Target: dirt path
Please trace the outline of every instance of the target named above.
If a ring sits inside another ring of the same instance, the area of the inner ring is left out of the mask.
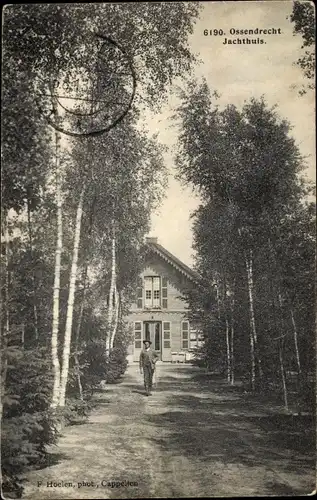
[[[200,371],[190,366],[162,365],[158,367],[158,386],[153,395],[147,398],[143,393],[136,365],[132,365],[121,384],[111,386],[99,396],[99,405],[86,424],[66,428],[52,457],[52,466],[29,474],[23,498],[36,500],[55,499],[84,499],[178,497],[209,497],[310,494],[315,487],[313,422],[306,421],[300,432],[290,416],[281,414],[228,387],[221,381],[207,380],[201,376]]]

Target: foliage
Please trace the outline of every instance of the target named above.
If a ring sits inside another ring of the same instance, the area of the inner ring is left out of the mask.
[[[119,341],[117,340],[116,344],[110,354],[107,366],[106,379],[107,383],[114,383],[119,381],[124,374],[126,370],[128,365],[127,356],[127,346],[128,348],[127,342]]]
[[[300,34],[303,40],[302,49],[306,49],[304,55],[298,59],[297,64],[303,71],[304,76],[309,80],[308,89],[314,89],[315,87],[313,80],[315,76],[315,47],[314,49],[315,41],[315,12],[313,3],[306,1],[299,1],[295,0],[293,4],[292,13],[290,17],[290,20],[294,25],[293,31],[294,35]],[[306,93],[306,89],[303,88],[300,92],[300,94]]]
[[[4,35],[10,54],[22,56],[19,65],[32,71],[31,78],[36,72],[49,73],[64,71],[71,73],[72,69],[91,64],[96,32],[110,36],[124,47],[131,57],[135,58],[139,82],[154,107],[153,96],[161,99],[172,79],[188,71],[194,58],[188,47],[188,35],[192,32],[194,23],[200,9],[199,3],[194,2],[181,2],[171,5],[161,3],[140,5],[135,3],[122,5],[118,4],[76,4],[65,7],[61,5],[32,5],[27,8],[23,5],[7,6]]]
[[[85,423],[93,406],[92,402],[89,400],[85,400],[83,401],[77,398],[67,398],[65,407],[61,410],[61,417],[64,424],[69,425],[76,425]]]
[[[68,81],[76,69],[85,68],[93,75],[93,47],[97,48],[95,33],[107,34],[120,43],[135,63],[140,91],[138,95],[139,103],[156,108],[162,103],[172,79],[188,71],[195,60],[188,47],[187,39],[199,10],[198,4],[191,2],[179,2],[169,5],[163,3],[149,4],[108,4],[44,5],[10,5],[6,7],[4,18],[3,43],[4,54],[3,63],[3,103],[4,117],[3,156],[5,167],[3,174],[3,208],[21,210],[27,194],[34,206],[47,169],[50,153],[49,145],[50,133],[41,117],[37,102],[40,82],[58,78],[63,74],[66,83],[65,92],[71,91]]]
[[[4,482],[3,487],[6,491],[12,489],[21,491],[21,481],[25,472],[32,467],[44,464],[47,457],[46,446],[56,442],[57,435],[55,431],[56,421],[49,408],[51,393],[51,374],[45,348],[20,351],[18,356],[11,358],[7,376],[7,385],[8,389],[3,399],[2,443],[1,450],[3,478]]]
[[[1,295],[4,305],[1,323],[3,338],[1,353],[3,418],[2,449],[2,466],[6,490],[17,489],[21,493],[19,480],[28,468],[42,464],[46,456],[46,447],[57,439],[60,424],[84,421],[91,407],[91,396],[102,380],[114,382],[120,379],[126,368],[126,347],[130,337],[122,319],[128,309],[136,277],[141,264],[143,236],[149,229],[150,215],[162,200],[165,178],[161,147],[155,137],[149,138],[147,130],[141,130],[138,121],[144,106],[158,111],[173,79],[189,71],[195,59],[188,46],[188,40],[200,8],[197,2],[180,2],[176,4],[140,4],[8,5],[4,13],[3,40],[3,151],[2,192]],[[60,157],[62,202],[63,236],[60,283],[58,354],[61,358],[65,336],[64,328],[69,294],[69,277],[75,228],[74,222],[80,194],[84,185],[83,227],[80,242],[77,286],[74,299],[74,322],[72,334],[71,361],[65,408],[53,412],[50,407],[52,397],[51,336],[53,309],[54,258],[56,241],[57,208],[56,203],[56,150],[55,137],[43,117],[39,98],[49,80],[63,82],[62,92],[72,92],[72,77],[88,71],[92,78],[96,77],[97,32],[108,35],[122,46],[133,62],[138,80],[137,94],[132,111],[111,134],[89,142],[64,141]],[[105,351],[107,334],[106,316],[110,276],[109,260],[112,230],[115,223],[117,238],[117,288],[122,300],[115,346],[108,358]]]
[[[90,339],[87,343],[80,357],[80,362],[83,366],[82,371],[82,378],[83,389],[86,393],[90,393],[98,387],[101,381],[106,379],[107,369],[107,361],[106,344],[104,339]],[[90,363],[86,363],[88,359]]]
[[[262,97],[259,101],[252,99],[240,110],[230,105],[220,111],[206,84],[191,83],[187,92],[181,93],[182,103],[176,115],[180,122],[179,149],[176,159],[180,178],[191,184],[201,192],[202,203],[193,214],[194,244],[196,252],[196,269],[203,277],[201,287],[189,297],[191,318],[197,322],[205,337],[204,347],[198,355],[211,369],[229,373],[231,382],[237,376],[256,381],[259,391],[272,386],[287,398],[287,390],[280,373],[298,372],[297,396],[308,390],[308,385],[300,382],[302,374],[308,375],[314,367],[314,297],[313,272],[315,256],[314,205],[306,200],[311,188],[301,179],[301,170],[306,166],[290,133],[290,124],[280,118],[275,109],[269,108]],[[251,360],[255,354],[255,374],[251,369]],[[252,265],[251,281],[249,267],[250,257]],[[252,355],[252,338],[255,351]],[[287,384],[293,385],[287,377]]]
[[[293,10],[290,19],[294,24],[294,33],[299,34],[303,37],[303,47],[310,46],[314,44],[315,40],[315,34],[314,11],[314,5],[310,2],[305,2],[295,1],[293,5]]]

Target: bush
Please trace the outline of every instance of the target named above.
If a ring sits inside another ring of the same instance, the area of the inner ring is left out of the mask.
[[[101,381],[106,379],[107,367],[107,361],[106,342],[102,339],[94,339],[88,341],[79,357],[79,361],[81,369],[81,384],[86,397],[90,397],[94,391],[99,385]]]
[[[123,325],[120,325],[113,349],[112,349],[108,359],[105,339],[96,336],[81,343],[81,350],[78,354],[80,377],[84,399],[90,399],[94,391],[99,388],[102,381],[106,381],[106,383],[115,383],[122,377],[126,370],[128,365],[127,356],[127,345],[130,339]],[[78,373],[74,361],[74,357],[72,357],[68,383],[67,393],[70,398],[74,397],[78,398],[79,393],[78,380]],[[105,333],[97,330],[93,333],[101,335]]]
[[[2,425],[1,448],[1,456],[3,480],[3,492],[15,492],[19,497],[19,492],[22,494],[23,489],[22,484],[24,479],[23,474],[27,471],[35,467],[40,467],[46,463],[47,457],[46,445],[56,443],[58,435],[56,431],[56,422],[51,412],[47,410],[43,412],[28,413],[10,418],[4,418]]]
[[[76,398],[67,398],[65,406],[61,412],[61,416],[65,425],[75,425],[82,424],[86,422],[90,411],[93,405],[90,402]]]
[[[111,352],[107,363],[106,378],[107,383],[114,383],[118,381],[124,374],[126,370],[128,365],[127,356],[127,348],[124,344],[120,344],[115,346]]]
[[[8,371],[6,383],[7,389],[3,401],[3,415],[1,439],[1,450],[3,481],[3,492],[15,492],[15,496],[21,496],[23,490],[22,486],[23,474],[32,467],[44,464],[47,457],[46,446],[56,442],[57,436],[55,419],[49,407],[52,388],[52,380],[50,366],[45,348],[37,348],[39,349],[22,351],[20,356],[12,363]]]

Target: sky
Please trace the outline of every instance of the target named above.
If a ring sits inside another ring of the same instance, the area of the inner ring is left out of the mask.
[[[315,182],[315,96],[313,91],[301,97],[297,92],[304,81],[302,70],[293,64],[303,52],[301,48],[302,40],[300,36],[293,36],[293,26],[287,18],[292,10],[292,1],[212,2],[202,2],[203,8],[190,39],[190,47],[198,56],[202,62],[195,70],[197,78],[205,77],[211,89],[221,94],[218,103],[222,108],[230,103],[240,107],[252,97],[259,98],[263,95],[270,106],[277,105],[277,111],[281,117],[287,119],[293,126],[291,134],[295,139],[300,151],[307,159],[306,176]],[[161,244],[189,266],[193,266],[192,229],[191,213],[199,205],[199,199],[189,186],[182,186],[175,178],[175,169],[173,157],[177,142],[177,131],[171,127],[172,123],[171,117],[178,102],[176,96],[171,92],[170,99],[159,115],[146,117],[146,123],[150,133],[158,132],[160,141],[168,147],[165,159],[169,172],[169,185],[164,202],[158,212],[153,215],[150,236],[156,236]],[[256,29],[280,29],[281,34],[272,35],[230,35],[229,29]],[[246,45],[223,44],[225,38],[259,38],[263,38],[266,43]],[[222,29],[227,36],[203,35],[204,30]]]

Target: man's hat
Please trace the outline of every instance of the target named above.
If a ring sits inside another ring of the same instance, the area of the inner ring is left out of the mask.
[[[153,343],[149,340],[143,340],[143,344],[147,343],[151,344]]]

